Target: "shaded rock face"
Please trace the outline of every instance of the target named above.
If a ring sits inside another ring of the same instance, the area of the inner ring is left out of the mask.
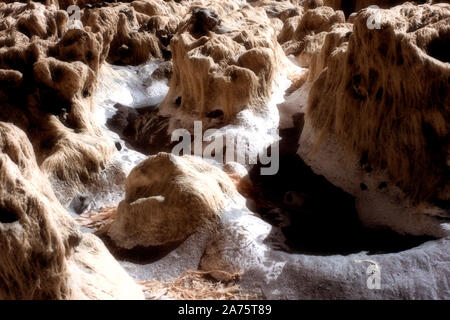
[[[159,153],[144,161],[134,168],[128,177],[126,183],[126,195],[124,200],[119,204],[116,217],[109,229],[108,234],[118,246],[130,249],[139,245],[144,247],[161,245],[182,240],[201,228],[208,230],[213,230],[217,228],[221,210],[238,195],[233,183],[225,173],[200,159],[190,156],[179,157],[166,153]]]
[[[5,299],[99,299],[124,298],[137,299],[142,298],[142,293],[112,257],[99,239],[92,235],[80,233],[74,220],[67,214],[54,195],[48,180],[42,175],[37,165],[32,147],[23,131],[13,125],[0,122],[0,144],[2,152],[0,156],[0,177],[2,184],[0,196],[0,246],[2,253],[0,260],[1,267],[0,276],[0,298]]]

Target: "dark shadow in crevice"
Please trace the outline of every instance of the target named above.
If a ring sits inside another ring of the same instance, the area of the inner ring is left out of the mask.
[[[157,261],[167,256],[170,252],[179,247],[184,240],[170,243],[160,246],[153,246],[149,247],[137,246],[131,249],[125,249],[118,246],[106,235],[98,235],[101,239],[110,252],[117,260],[130,262],[135,264],[144,265],[152,263]]]
[[[171,142],[171,138],[167,131],[169,121],[168,117],[161,116],[158,112],[159,110],[157,106],[151,106],[136,108],[126,106],[116,103],[115,107],[117,110],[116,114],[107,120],[107,127],[112,131],[116,132],[126,143],[129,148],[144,154],[149,155],[155,154],[159,152],[171,152],[173,146],[179,141]]]
[[[434,238],[423,236],[419,237],[401,235],[389,230],[371,229],[363,226],[358,218],[354,197],[333,185],[322,176],[315,174],[296,153],[300,132],[303,126],[303,118],[299,115],[296,121],[296,129],[281,130],[280,155],[279,172],[275,175],[260,175],[261,164],[256,165],[250,172],[250,177],[260,198],[256,200],[258,214],[267,222],[280,228],[285,238],[284,245],[269,240],[267,244],[274,243],[274,249],[279,249],[293,253],[299,253],[315,255],[331,255],[336,254],[345,255],[364,251],[373,254],[400,252],[420,245]]]
[[[441,36],[443,37],[436,38],[431,41],[428,45],[426,50],[429,55],[443,62],[449,63],[450,61],[450,37],[448,36]]]
[[[13,223],[18,221],[19,219],[19,218],[16,212],[15,212],[10,209],[4,207],[0,207],[0,223]]]

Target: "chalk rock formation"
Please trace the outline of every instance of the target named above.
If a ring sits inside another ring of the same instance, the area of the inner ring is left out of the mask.
[[[2,254],[0,258],[0,299],[136,299],[143,298],[143,293],[113,258],[99,239],[91,234],[81,234],[76,223],[61,206],[55,196],[47,179],[42,175],[36,162],[33,149],[24,132],[12,124],[0,123],[0,178],[2,187],[0,191],[0,247]]]
[[[284,50],[287,55],[292,54],[296,56],[305,50],[309,46],[313,45],[318,41],[313,37],[319,33],[323,39],[325,32],[330,31],[331,27],[339,23],[345,23],[345,17],[342,11],[335,11],[329,7],[316,7],[318,8],[307,10],[303,15],[291,17],[285,21],[283,28],[278,36],[278,40],[282,45]],[[320,41],[318,45],[320,48]]]
[[[115,163],[116,148],[111,140],[104,132],[94,118],[95,106],[91,98],[96,92],[97,77],[100,67],[105,61],[118,64],[140,64],[151,58],[170,57],[167,45],[186,9],[178,3],[161,1],[151,3],[139,1],[131,3],[100,3],[90,4],[85,1],[51,1],[45,4],[35,2],[0,4],[0,15],[5,18],[0,23],[0,120],[15,123],[30,136],[39,165],[55,187],[59,199],[65,204],[76,194],[95,184],[100,185],[109,179],[116,179],[111,168]],[[72,3],[82,8],[76,27],[69,25],[71,18],[65,10]]]
[[[260,8],[245,6],[241,8],[237,1],[229,1],[225,4],[217,4],[207,9],[203,7],[193,7],[188,19],[179,26],[179,30],[171,41],[171,47],[173,59],[173,73],[168,94],[160,107],[163,113],[171,113],[182,119],[188,116],[200,120],[222,119],[224,124],[230,123],[241,110],[248,109],[257,112],[264,112],[282,62],[282,56],[274,31],[264,10]]]
[[[39,165],[52,180],[63,182],[68,195],[81,187],[106,166],[114,150],[114,145],[103,134],[92,117],[93,107],[90,102],[90,98],[95,88],[96,73],[99,66],[101,46],[93,33],[81,30],[67,30],[67,13],[41,4],[32,2],[27,4],[16,3],[0,5],[1,15],[8,17],[2,23],[0,34],[0,64],[2,79],[8,85],[0,87],[1,120],[15,123],[28,134],[33,145]]]
[[[400,232],[441,236],[449,233],[445,207],[438,207],[450,199],[448,157],[449,109],[448,80],[450,69],[448,59],[442,51],[449,36],[450,7],[446,4],[417,6],[412,4],[405,4],[391,9],[380,11],[381,23],[380,29],[368,29],[367,20],[374,10],[362,10],[355,16],[353,33],[335,32],[329,37],[320,54],[314,58],[314,69],[310,77],[314,81],[309,97],[304,130],[301,137],[299,153],[317,172],[326,176],[328,180],[357,197],[360,216],[367,224],[388,226]],[[416,206],[421,201],[424,205]]]
[[[115,219],[107,233],[119,247],[132,248],[136,246],[155,246],[186,239],[189,235],[200,229],[213,230],[218,226],[220,219],[220,213],[238,194],[233,183],[227,175],[219,169],[198,158],[190,156],[179,157],[166,153],[158,153],[139,164],[131,172],[126,181],[126,198],[120,202]]]
[[[81,21],[85,26],[89,26],[96,35],[103,43],[103,54],[108,62],[116,64],[128,64],[135,65],[140,64],[151,58],[162,58],[165,47],[160,41],[156,35],[156,30],[166,30],[167,24],[151,22],[151,18],[148,14],[157,15],[139,1],[136,1],[131,4],[119,4],[112,6],[108,6],[95,9],[85,8]],[[175,29],[173,22],[167,28]],[[160,3],[161,8],[165,8],[166,4]]]

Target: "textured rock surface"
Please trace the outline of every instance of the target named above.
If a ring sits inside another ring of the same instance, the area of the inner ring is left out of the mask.
[[[225,173],[200,159],[190,156],[179,157],[166,153],[159,153],[144,161],[134,168],[126,180],[126,195],[124,200],[119,204],[116,218],[109,229],[108,234],[118,246],[130,249],[138,245],[146,247],[161,245],[186,239],[191,234],[201,228],[212,230],[217,228],[221,212],[226,204],[238,196],[235,186]]]
[[[81,234],[75,221],[68,215],[55,197],[48,181],[40,172],[31,145],[23,131],[13,125],[0,122],[0,148],[2,152],[0,156],[0,177],[2,185],[0,196],[0,245],[2,253],[0,260],[0,298],[6,299],[138,299],[143,297],[142,292],[112,257],[99,239],[89,234]]]
[[[115,165],[115,146],[93,117],[96,106],[92,104],[92,96],[96,94],[97,77],[100,66],[106,62],[131,65],[141,64],[151,58],[160,58],[171,54],[166,47],[180,19],[186,9],[173,1],[118,3],[97,2],[90,4],[86,1],[53,1],[45,5],[37,2],[0,4],[0,15],[6,17],[0,23],[0,100],[1,107],[0,120],[13,122],[26,132],[32,142],[39,165],[43,171],[49,175],[52,183],[58,191],[57,196],[65,204],[79,192],[84,192],[93,184],[107,184],[108,180],[117,179],[110,168],[111,174],[105,174],[104,169]],[[68,22],[71,18],[65,10],[71,4],[79,5],[83,9],[76,28],[69,27]]]
[[[322,32],[330,31],[331,27],[336,24],[345,22],[345,17],[342,11],[335,11],[329,7],[318,7],[318,8],[307,10],[303,15],[290,18],[285,23],[278,37],[278,41],[283,44],[283,48],[286,54],[292,54],[297,55],[303,51],[308,46],[311,41],[311,37]]]
[[[310,92],[305,120],[307,125],[300,142],[300,154],[318,172],[325,175],[332,182],[358,198],[361,218],[369,224],[389,226],[400,232],[441,236],[448,233],[448,213],[444,207],[439,208],[440,201],[448,201],[448,145],[449,101],[447,80],[450,67],[438,50],[434,50],[433,43],[444,43],[448,37],[448,22],[450,11],[449,5],[421,6],[405,5],[382,11],[381,30],[367,29],[366,21],[371,12],[365,9],[356,15],[353,33],[349,35],[341,31],[328,34],[322,51],[314,59],[309,80],[314,81]],[[402,190],[377,188],[382,181],[389,181]],[[429,201],[417,207],[420,201]],[[364,192],[370,183],[369,192]],[[377,173],[371,173],[373,167]]]
[[[0,298],[105,299],[143,298],[141,291],[116,261],[136,280],[165,279],[178,276],[189,269],[204,269],[221,281],[240,273],[240,286],[261,292],[264,298],[311,299],[449,299],[449,227],[448,142],[449,117],[448,76],[449,4],[432,1],[422,6],[402,1],[262,0],[142,0],[121,2],[92,0],[5,1],[0,6]],[[185,151],[210,151],[213,144],[199,147],[193,137],[205,141],[234,138],[210,152],[215,161],[165,154],[175,145],[170,133],[179,127],[190,138]],[[280,160],[280,171],[273,176],[258,176],[261,165],[246,160],[270,146],[274,161]],[[381,290],[369,290],[366,280],[381,266]],[[73,13],[67,10],[71,4],[81,7],[80,19],[72,23]],[[95,222],[80,229],[68,213],[75,217]],[[237,157],[219,165],[230,149]],[[100,226],[101,242],[88,227]],[[372,4],[389,10],[363,9]]]
[[[202,8],[193,10],[190,18],[180,27],[178,32],[171,41],[174,69],[169,92],[162,104],[161,108],[175,108],[190,115],[196,115],[200,119],[207,117],[209,113],[218,110],[222,112],[224,120],[228,122],[236,117],[237,113],[244,108],[261,109],[271,94],[272,84],[278,70],[280,60],[279,47],[264,11],[249,7],[240,9],[238,3],[230,2],[222,7],[217,5],[210,9]],[[240,17],[241,22],[236,24]]]
[[[81,30],[67,30],[67,13],[52,7],[46,7],[42,4],[32,2],[27,4],[15,3],[0,5],[1,14],[7,17],[2,23],[0,30],[0,68],[6,70],[2,72],[2,78],[11,85],[0,88],[1,120],[14,123],[26,132],[32,142],[39,166],[53,180],[63,181],[68,195],[96,178],[95,174],[102,170],[108,163],[114,150],[113,144],[106,138],[92,118],[93,107],[89,100],[94,90],[97,70],[102,60],[101,54],[102,46],[93,32]]]

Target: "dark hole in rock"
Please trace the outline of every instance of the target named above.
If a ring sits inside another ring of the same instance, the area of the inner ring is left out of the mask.
[[[155,34],[164,46],[167,47],[170,43],[170,39],[171,41],[172,36],[167,30],[161,29],[159,30],[157,30]]]
[[[366,166],[364,170],[368,173],[371,173],[373,170],[371,166],[369,165],[370,166]]]
[[[285,197],[286,202],[291,203],[292,203],[293,199],[293,197],[291,193],[287,193]]]
[[[116,149],[119,151],[122,149],[122,146],[120,142],[116,141],[115,144]]]
[[[224,113],[222,110],[218,109],[214,110],[210,112],[206,115],[209,118],[216,118],[223,117]]]
[[[365,151],[364,151],[361,156],[360,163],[360,165],[361,167],[365,165],[366,163],[367,165],[368,159],[368,153]]]
[[[22,23],[19,23],[17,27],[17,30],[28,37],[31,38],[31,35],[27,27],[27,26]]]
[[[182,100],[181,96],[180,96],[176,98],[175,103],[177,105],[181,105]]]
[[[39,97],[41,105],[41,109],[42,109],[54,115],[60,115],[63,109],[64,110],[69,113],[71,112],[71,106],[70,101],[68,101],[59,94],[53,89],[49,87],[43,85],[39,87]]]
[[[379,88],[377,91],[376,96],[376,100],[380,101],[382,99],[383,93],[383,88]]]
[[[62,80],[63,76],[63,72],[61,68],[57,67],[53,68],[51,68],[51,76],[53,81],[56,82],[60,82]]]
[[[86,55],[86,59],[89,61],[91,61],[94,57],[92,51],[88,51]]]
[[[163,57],[166,60],[170,60],[172,56],[171,50],[166,47],[163,47],[161,50]]]
[[[285,247],[281,249],[289,252],[316,255],[350,254],[367,251],[371,254],[397,252],[413,248],[433,238],[429,237],[417,237],[400,235],[388,230],[370,229],[363,226],[358,218],[353,197],[330,183],[322,176],[315,174],[297,155],[282,155],[280,159],[280,170],[275,176],[261,176],[259,172],[260,166],[255,166],[250,172],[250,176],[255,187],[262,192],[265,202],[257,202],[257,211],[261,218],[272,225],[280,227],[285,238]],[[283,201],[295,200],[284,194],[288,190],[295,190],[299,193],[307,195],[302,206],[293,207]],[[279,249],[280,247],[272,238],[280,236],[273,232],[265,243]],[[279,225],[286,218],[290,221],[288,225]]]
[[[378,187],[379,190],[381,190],[387,187],[387,183],[385,182],[381,182]]]
[[[363,191],[368,190],[368,188],[366,184],[362,183],[360,185],[360,189]]]
[[[446,37],[444,36],[442,37],[433,39],[428,45],[427,49],[426,50],[429,55],[441,61],[446,62],[450,62],[450,37]]]
[[[13,223],[19,220],[17,213],[8,208],[2,207],[0,207],[0,223]]]
[[[429,202],[447,211],[448,212],[450,212],[450,200],[441,199],[437,198],[431,198]]]
[[[77,56],[76,52],[72,51],[68,52],[65,56],[65,57],[67,60],[68,61],[73,61],[77,60]]]

